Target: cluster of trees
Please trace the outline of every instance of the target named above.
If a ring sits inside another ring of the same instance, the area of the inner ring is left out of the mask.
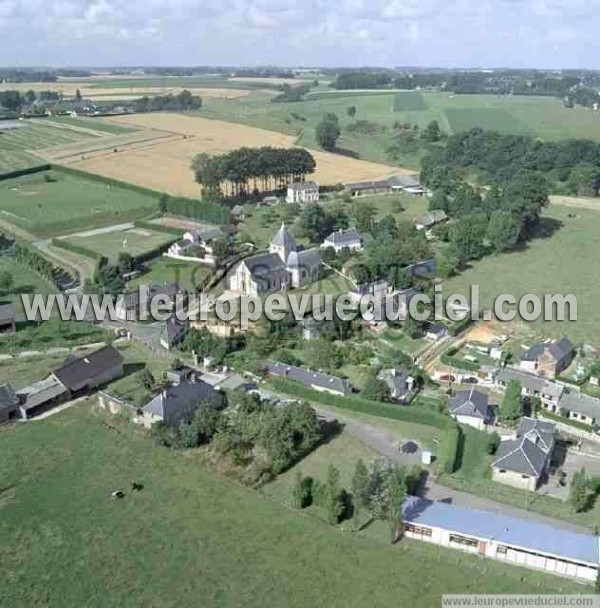
[[[192,330],[188,332],[182,343],[181,347],[182,351],[193,352],[201,359],[205,357],[211,357],[215,364],[219,365],[223,363],[228,354],[241,350],[246,346],[246,340],[245,336],[238,334],[224,338],[221,338],[213,335],[205,328],[198,330]]]
[[[257,192],[260,184],[262,191],[281,189],[293,181],[304,181],[307,175],[314,172],[316,165],[314,158],[307,150],[300,148],[287,149],[270,147],[252,148],[245,147],[220,155],[199,154],[194,157],[192,165],[196,181],[201,184],[205,195],[219,197],[223,195],[244,196],[252,192]]]
[[[385,279],[397,289],[405,289],[412,286],[413,280],[412,274],[407,268],[411,263],[432,257],[432,250],[424,234],[416,229],[411,222],[397,222],[393,215],[385,215],[380,221],[376,222],[371,218],[371,224],[370,231],[374,239],[365,246],[362,261],[353,268],[355,279],[360,283],[381,279]],[[364,224],[369,221],[367,217],[362,217],[362,210],[359,224]],[[361,209],[367,206],[358,204]]]
[[[145,96],[135,101],[134,104],[135,111],[140,112],[149,112],[165,110],[179,111],[188,110],[196,110],[202,108],[202,101],[201,97],[194,95],[188,90],[184,90],[177,94],[169,94],[161,96],[157,96],[151,97]]]
[[[436,187],[436,182],[447,181],[448,177],[461,170],[479,170],[487,182],[501,184],[511,181],[511,177],[522,170],[541,173],[549,176],[550,180],[560,183],[578,194],[597,195],[600,187],[600,144],[591,140],[579,139],[546,142],[526,136],[505,135],[477,128],[448,137],[445,147],[433,150],[423,159],[421,178],[423,183]]]
[[[297,473],[291,492],[292,505],[296,508],[301,509],[314,504],[323,510],[329,523],[334,525],[352,516],[356,531],[375,520],[386,521],[389,525],[391,542],[395,543],[402,535],[403,523],[403,505],[407,495],[413,492],[420,479],[421,470],[417,467],[409,471],[390,462],[382,459],[375,460],[369,469],[360,458],[356,463],[349,490],[341,487],[339,470],[333,465],[329,465],[325,482],[311,477],[303,477],[301,473]]]
[[[211,441],[211,445],[216,453],[227,458],[233,466],[244,468],[243,479],[248,484],[262,484],[288,468],[306,454],[316,447],[328,431],[327,426],[320,423],[315,410],[306,403],[294,402],[282,408],[261,400],[257,396],[234,390],[229,396],[229,406],[227,414],[216,411],[211,413],[199,411],[192,423],[179,429],[179,437],[187,437],[187,444],[192,446]]]
[[[600,492],[600,476],[591,476],[586,473],[584,468],[574,473],[571,482],[569,497],[569,501],[575,512],[583,512],[591,508]]]
[[[44,278],[56,284],[57,279],[65,273],[56,267],[36,250],[24,244],[16,243],[14,249],[14,258],[17,263],[34,271]]]
[[[514,426],[522,414],[522,400],[521,396],[522,386],[520,382],[515,380],[512,380],[508,382],[505,392],[498,414],[498,420],[510,426]]]
[[[230,212],[228,208],[220,204],[213,201],[174,197],[166,195],[161,195],[158,206],[161,213],[170,213],[218,224],[226,224],[229,222]]]
[[[319,243],[333,231],[348,228],[350,220],[348,215],[341,205],[339,205],[326,209],[317,203],[309,203],[303,208],[298,220],[299,229],[302,236],[307,238],[314,243]]]
[[[332,85],[335,88],[339,90],[358,89],[371,89],[386,88],[390,86],[392,82],[392,72],[351,72],[349,73],[343,73],[339,75]]]
[[[272,98],[271,103],[299,102],[304,100],[305,96],[310,90],[310,84],[302,84],[294,86],[285,83],[280,86],[281,93]]]
[[[341,133],[339,120],[336,114],[330,113],[326,113],[316,127],[315,132],[316,139],[320,146],[325,150],[332,151],[335,149],[337,141]]]

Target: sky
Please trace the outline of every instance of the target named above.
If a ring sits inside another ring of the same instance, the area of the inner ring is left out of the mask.
[[[600,69],[600,0],[49,0],[0,0],[0,66],[238,65],[329,66],[519,67]]]

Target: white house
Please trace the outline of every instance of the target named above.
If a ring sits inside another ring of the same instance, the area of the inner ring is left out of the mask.
[[[310,181],[308,182],[295,182],[289,185],[287,191],[286,202],[289,203],[304,204],[312,202],[319,202],[319,186],[316,182]]]
[[[341,229],[333,232],[326,237],[321,245],[321,249],[333,248],[337,254],[346,249],[350,251],[359,251],[363,249],[363,242],[361,237],[355,228],[351,228],[346,230]]]

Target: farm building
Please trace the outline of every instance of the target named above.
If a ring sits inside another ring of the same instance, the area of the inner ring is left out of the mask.
[[[367,196],[381,194],[390,194],[390,185],[388,179],[384,180],[370,181],[347,183],[344,187],[344,191],[354,197]]]
[[[423,188],[416,174],[400,174],[393,177],[388,180],[389,188],[392,193],[401,193],[410,194],[414,196],[422,196],[427,194],[427,190]]]
[[[270,375],[288,379],[301,383],[315,390],[343,396],[348,395],[353,391],[348,380],[325,374],[278,362],[273,363],[268,363],[266,367],[267,371]]]
[[[309,284],[318,280],[321,263],[320,254],[318,248],[305,249],[298,245],[283,223],[281,227],[271,242],[268,253],[259,254],[242,260],[234,269],[229,278],[229,287],[233,292],[249,295],[265,294],[293,287],[299,287]]]
[[[428,212],[418,217],[414,222],[414,224],[417,230],[427,229],[430,228],[436,224],[448,219],[446,212],[439,209],[428,211]]]
[[[409,496],[403,506],[404,532],[407,537],[502,561],[588,582],[594,582],[598,576],[600,557],[599,539],[595,535],[581,533],[520,519],[502,514],[460,507],[443,502],[434,502],[421,498]]]
[[[363,242],[361,236],[355,228],[351,228],[346,230],[341,229],[333,232],[326,237],[321,245],[321,249],[332,248],[335,250],[336,254],[345,249],[352,251],[360,251],[363,247]]]
[[[168,426],[175,427],[190,422],[199,407],[212,407],[219,408],[225,405],[224,395],[213,387],[193,374],[190,379],[165,389],[151,399],[142,409],[142,415],[135,420],[149,429],[154,423],[161,422]]]
[[[470,390],[460,391],[450,399],[448,405],[450,413],[459,423],[466,424],[480,430],[485,430],[486,425],[493,423],[493,409],[489,403],[487,394],[472,388]]]
[[[57,379],[51,375],[47,378],[34,383],[16,392],[19,402],[19,410],[20,416],[23,420],[27,420],[47,411],[60,404],[68,400],[70,396],[69,390]]]
[[[554,443],[554,436],[555,424],[531,418],[523,417],[517,428],[514,438],[501,441],[497,450],[495,459],[492,464],[492,480],[522,489],[533,491],[537,488],[541,480],[548,470],[551,460]]]
[[[109,345],[81,357],[69,360],[53,372],[52,376],[57,380],[70,392],[71,396],[86,393],[123,375],[123,359],[120,353],[113,347]]]
[[[548,343],[537,342],[522,356],[519,367],[528,372],[537,374],[545,377],[554,378],[567,368],[573,360],[574,354],[574,348],[568,338],[564,337],[562,339]]]
[[[319,202],[319,186],[316,182],[310,181],[308,182],[296,182],[289,185],[287,189],[286,202],[292,204],[304,204],[312,202]]]
[[[428,192],[422,187],[416,174],[400,174],[386,179],[369,181],[347,183],[344,187],[344,191],[354,197],[367,196],[385,194],[398,194],[402,193],[409,194],[416,196],[422,196]]]
[[[0,424],[3,424],[18,416],[18,398],[10,385],[8,383],[0,385]]]
[[[13,333],[16,331],[15,316],[15,311],[14,304],[10,303],[2,303],[0,306],[0,333]]]

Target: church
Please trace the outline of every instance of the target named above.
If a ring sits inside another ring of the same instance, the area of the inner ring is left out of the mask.
[[[302,245],[298,245],[283,223],[281,227],[271,242],[268,253],[258,254],[241,261],[235,268],[229,277],[229,288],[231,292],[247,295],[265,295],[277,291],[304,286],[318,280],[321,263],[320,253],[318,248],[305,249]]]

